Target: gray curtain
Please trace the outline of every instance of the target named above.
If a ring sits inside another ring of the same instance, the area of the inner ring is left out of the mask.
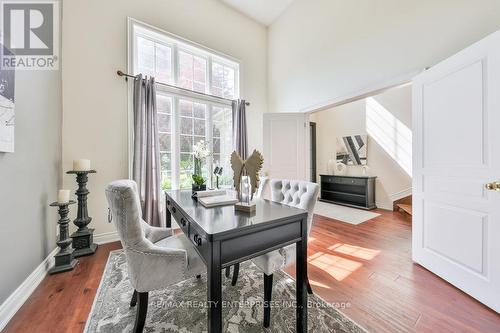
[[[160,195],[160,164],[159,145],[158,122],[156,103],[156,97],[155,80],[151,77],[149,78],[138,75],[134,82],[133,106],[134,116],[134,144],[133,167],[133,180],[137,183],[140,197],[143,219],[152,226],[162,226]]]
[[[245,100],[232,101],[232,109],[233,131],[233,136],[234,148],[239,155],[245,160],[248,156],[247,130],[246,115],[246,111]]]

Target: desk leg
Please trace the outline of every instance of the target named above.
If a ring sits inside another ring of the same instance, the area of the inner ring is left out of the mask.
[[[168,208],[168,207],[167,205],[165,209],[166,213],[166,228],[171,228],[171,223],[172,217],[170,212]]]
[[[302,240],[296,244],[296,297],[297,301],[296,318],[296,332],[307,333],[307,260],[307,220],[303,219],[302,222]]]
[[[207,286],[208,316],[208,333],[218,333],[222,332],[222,280],[221,275],[220,252],[220,242],[215,242],[211,244],[211,254],[208,266],[207,267]]]

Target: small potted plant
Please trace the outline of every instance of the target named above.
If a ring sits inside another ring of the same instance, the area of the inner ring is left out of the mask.
[[[211,153],[209,149],[208,144],[203,140],[201,140],[193,146],[194,158],[194,171],[192,177],[193,182],[192,187],[193,192],[206,190],[206,179],[202,175],[202,163]]]

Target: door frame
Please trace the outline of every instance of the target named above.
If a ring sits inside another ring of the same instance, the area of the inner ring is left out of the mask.
[[[400,76],[367,87],[342,96],[336,97],[326,101],[306,107],[302,108],[299,112],[310,114],[346,104],[380,94],[390,89],[404,86],[412,83],[412,79],[419,74],[430,68],[429,66],[424,69],[411,71]]]
[[[310,177],[310,181],[314,183],[317,183],[317,162],[316,157],[317,159],[316,140],[316,122],[313,122],[309,121],[310,135],[310,150],[311,154],[310,159],[310,171],[311,169]]]

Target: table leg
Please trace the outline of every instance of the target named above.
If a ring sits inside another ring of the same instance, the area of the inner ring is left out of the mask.
[[[296,244],[296,297],[297,301],[296,316],[296,332],[306,333],[307,331],[307,282],[307,220],[303,219],[302,222],[302,240]]]
[[[215,242],[211,244],[211,257],[207,266],[207,287],[208,317],[208,333],[218,333],[222,332],[222,283],[220,257],[220,242]]]
[[[172,217],[167,203],[165,210],[166,212],[166,228],[171,228],[171,223]],[[168,198],[165,200],[168,201]]]

